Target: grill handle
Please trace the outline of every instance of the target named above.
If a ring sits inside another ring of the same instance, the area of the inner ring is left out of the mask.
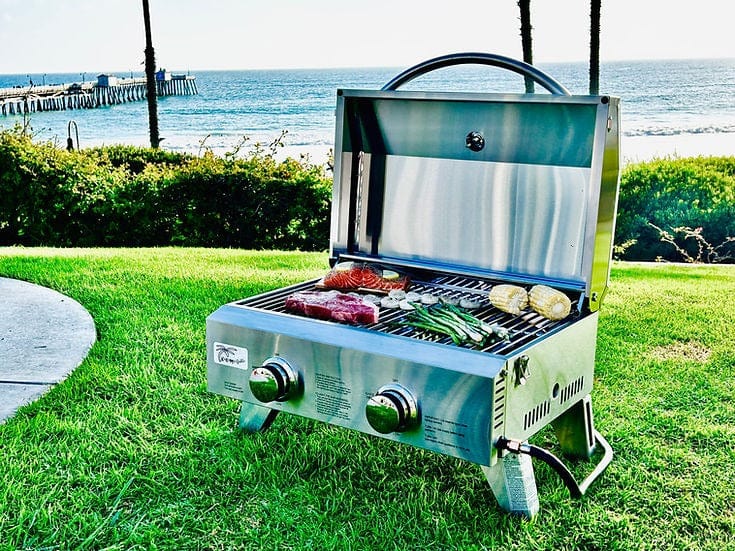
[[[383,91],[395,91],[401,86],[416,78],[434,70],[454,65],[471,64],[479,64],[493,66],[512,71],[531,78],[552,94],[561,95],[572,95],[566,88],[550,76],[531,65],[515,59],[495,54],[485,53],[455,53],[434,58],[418,64],[402,72],[382,87]]]

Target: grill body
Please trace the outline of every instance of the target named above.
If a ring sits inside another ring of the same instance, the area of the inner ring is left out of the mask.
[[[526,344],[497,346],[510,349],[505,354],[470,349],[388,333],[368,327],[355,327],[326,321],[307,319],[278,311],[264,310],[254,304],[274,299],[281,302],[286,295],[299,289],[312,288],[315,282],[307,283],[226,305],[211,315],[207,320],[208,384],[210,391],[244,401],[242,425],[258,430],[272,412],[284,411],[409,444],[488,466],[497,461],[497,450],[492,444],[501,436],[521,440],[527,439],[591,391],[594,361],[597,313],[547,331],[543,329]],[[418,398],[422,421],[416,430],[379,434],[369,424],[365,415],[366,402],[386,383],[399,383]],[[260,366],[275,357],[283,358],[298,371],[303,390],[298,398],[264,404],[254,396],[247,382],[253,366]],[[233,354],[221,355],[222,346],[237,349]],[[521,363],[526,363],[525,374],[521,373]]]
[[[478,347],[453,345],[449,339],[399,325],[404,312],[381,310],[379,323],[358,326],[308,318],[285,311],[284,302],[291,293],[318,288],[318,281],[309,281],[224,305],[207,318],[207,378],[209,391],[242,401],[240,427],[250,431],[265,429],[279,412],[296,414],[481,464],[502,508],[531,516],[539,509],[529,456],[534,454],[552,465],[568,483],[573,494],[581,494],[611,459],[609,447],[594,429],[591,406],[598,313],[608,283],[619,175],[618,100],[605,96],[571,96],[544,82],[553,93],[529,95],[347,90],[337,92],[334,186],[330,239],[330,263],[354,260],[411,274],[413,290],[482,301],[477,317],[508,332],[509,338]],[[565,320],[551,322],[531,311],[515,316],[498,311],[487,302],[487,290],[500,283],[543,284],[563,291],[572,299],[573,311]],[[606,456],[589,478],[579,486],[560,461],[526,442],[548,423],[553,424],[563,453],[588,459],[601,442]],[[460,61],[500,64],[518,72],[532,71],[522,64],[494,56],[460,56]]]

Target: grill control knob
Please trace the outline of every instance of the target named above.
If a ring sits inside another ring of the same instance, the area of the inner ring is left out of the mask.
[[[378,389],[377,393],[368,400],[365,410],[367,420],[371,427],[380,433],[385,434],[393,432],[404,432],[418,425],[419,421],[419,410],[416,400],[408,390],[399,384],[389,384]]]
[[[260,367],[254,367],[249,377],[249,387],[254,397],[261,402],[285,401],[297,395],[299,388],[299,381],[298,374],[284,359],[277,357],[268,358]]]

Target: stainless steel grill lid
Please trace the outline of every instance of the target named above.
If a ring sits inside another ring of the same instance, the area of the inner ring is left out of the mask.
[[[335,153],[335,174],[331,234],[331,258],[350,257],[482,277],[499,277],[531,282],[541,280],[556,286],[585,292],[591,310],[596,310],[607,286],[618,181],[618,99],[607,96],[575,96],[559,94],[535,94],[531,95],[357,90],[338,90]]]

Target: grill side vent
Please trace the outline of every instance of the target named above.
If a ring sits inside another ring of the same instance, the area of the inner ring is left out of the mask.
[[[582,376],[568,384],[568,385],[561,390],[560,397],[560,404],[563,404],[581,391],[584,385],[584,377]]]
[[[499,431],[498,434],[502,434],[501,428],[503,427],[505,408],[505,399],[506,377],[497,377],[495,380],[493,402],[493,428],[495,431]]]
[[[536,407],[528,411],[524,416],[524,431],[535,424],[550,413],[550,402],[548,399],[543,402],[539,403]]]

